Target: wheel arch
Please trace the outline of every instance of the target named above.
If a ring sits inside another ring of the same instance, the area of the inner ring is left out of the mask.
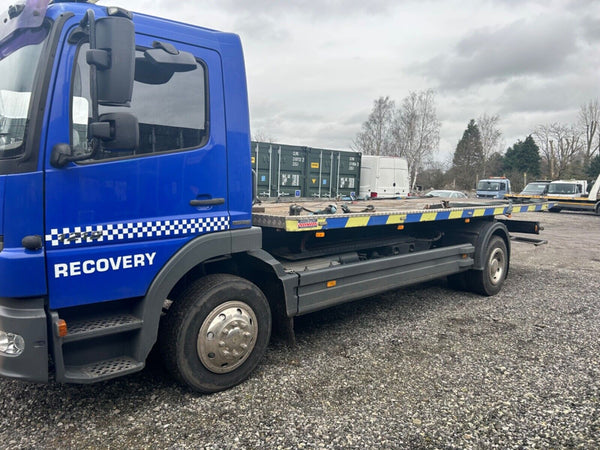
[[[473,270],[484,270],[485,265],[486,253],[489,242],[495,236],[502,238],[506,246],[507,252],[507,276],[509,271],[510,263],[511,246],[510,243],[510,235],[507,228],[502,222],[493,221],[488,223],[480,229],[475,244],[475,249]]]
[[[473,256],[474,262],[471,270],[483,270],[485,266],[485,255],[489,241],[494,236],[499,236],[504,240],[507,249],[508,257],[510,257],[510,235],[506,226],[499,221],[486,219],[481,219],[477,220],[473,220],[469,223],[452,224],[454,225],[444,230],[444,241],[445,245],[453,245],[467,242],[472,244],[476,248]]]
[[[164,302],[184,278],[208,263],[217,261],[222,258],[230,258],[236,254],[260,248],[262,244],[262,234],[259,228],[253,227],[248,229],[227,231],[202,235],[188,242],[173,255],[164,265],[155,277],[150,285],[141,305],[144,325],[136,343],[136,356],[140,362],[145,360],[157,339],[160,318]]]

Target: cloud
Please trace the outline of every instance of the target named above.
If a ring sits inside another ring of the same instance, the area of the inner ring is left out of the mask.
[[[568,66],[567,62],[577,48],[577,32],[573,22],[568,18],[552,18],[547,20],[540,18],[536,20],[520,20],[494,30],[480,29],[473,31],[457,43],[449,53],[438,55],[415,67],[419,72],[437,81],[441,89],[462,89],[487,83],[498,83],[523,75],[545,75],[562,73]]]
[[[281,43],[290,40],[291,34],[287,28],[282,23],[271,16],[264,13],[254,13],[246,12],[235,19],[233,27],[236,33],[246,39],[250,38],[256,41],[262,41],[266,44],[276,42]]]
[[[575,106],[583,104],[589,100],[589,93],[593,92],[594,86],[590,78],[581,76],[576,73],[546,80],[528,78],[516,79],[507,84],[498,99],[501,114],[529,112],[535,113],[544,112],[558,112],[572,110]]]
[[[600,44],[600,17],[594,17],[586,16],[582,18],[581,30],[584,40],[591,45],[595,45]]]
[[[235,0],[220,0],[219,7],[226,9],[232,13],[245,15],[250,14],[262,14],[266,13],[271,16],[280,17],[283,15],[308,16],[318,20],[326,20],[335,17],[361,14],[376,15],[385,14],[395,7],[397,3],[395,0],[372,0],[368,1],[360,0],[323,0],[316,2],[313,0],[297,0],[293,1],[285,0],[253,0],[252,2]],[[208,8],[212,5],[206,5]]]

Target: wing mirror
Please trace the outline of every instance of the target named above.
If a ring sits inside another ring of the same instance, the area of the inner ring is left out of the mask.
[[[197,69],[197,64],[195,58],[191,53],[177,50],[173,45],[166,43],[155,41],[152,48],[145,51],[143,56],[136,58],[135,65],[135,80],[142,83],[149,84],[163,84],[169,81],[174,73],[191,71]]]
[[[135,65],[135,43],[134,28],[131,13],[119,8],[107,8],[109,16],[95,21],[93,11],[89,9],[86,15],[90,34],[90,48],[86,55],[87,62],[96,69],[92,71],[91,88],[96,94],[96,100],[99,105],[120,106],[127,106],[131,100],[133,88]]]

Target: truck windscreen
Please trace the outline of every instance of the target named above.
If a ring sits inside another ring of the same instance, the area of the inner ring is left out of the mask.
[[[558,194],[570,194],[568,195],[574,194],[581,193],[581,187],[573,183],[553,183],[549,185],[548,193],[549,195]]]
[[[501,188],[501,184],[500,182],[480,181],[477,186],[477,190],[482,191],[499,191]]]
[[[14,158],[23,154],[25,136],[28,120],[28,115],[35,76],[43,45],[43,41],[36,44],[21,47],[0,61],[0,159]]]

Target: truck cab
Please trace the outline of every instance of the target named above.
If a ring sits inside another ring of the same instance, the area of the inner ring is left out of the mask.
[[[528,183],[525,187],[519,194],[525,196],[544,196],[548,194],[548,189],[551,181],[545,180],[538,180]]]
[[[505,177],[492,177],[480,180],[477,185],[476,194],[477,198],[498,199],[503,199],[505,195],[511,193],[511,187],[510,180]]]
[[[581,198],[587,196],[587,180],[557,180],[551,182],[548,187],[548,197],[573,198]]]
[[[121,9],[77,2],[29,0],[23,4],[12,7],[0,19],[0,374],[36,381],[48,381],[49,354],[59,381],[91,382],[138,370],[155,341],[160,311],[168,293],[189,268],[182,265],[191,244],[205,259],[260,247],[260,231],[251,230],[251,181],[249,125],[244,61],[239,36],[131,13]],[[60,328],[67,318],[69,337],[63,339]],[[172,280],[158,287],[152,283],[161,278]]]

